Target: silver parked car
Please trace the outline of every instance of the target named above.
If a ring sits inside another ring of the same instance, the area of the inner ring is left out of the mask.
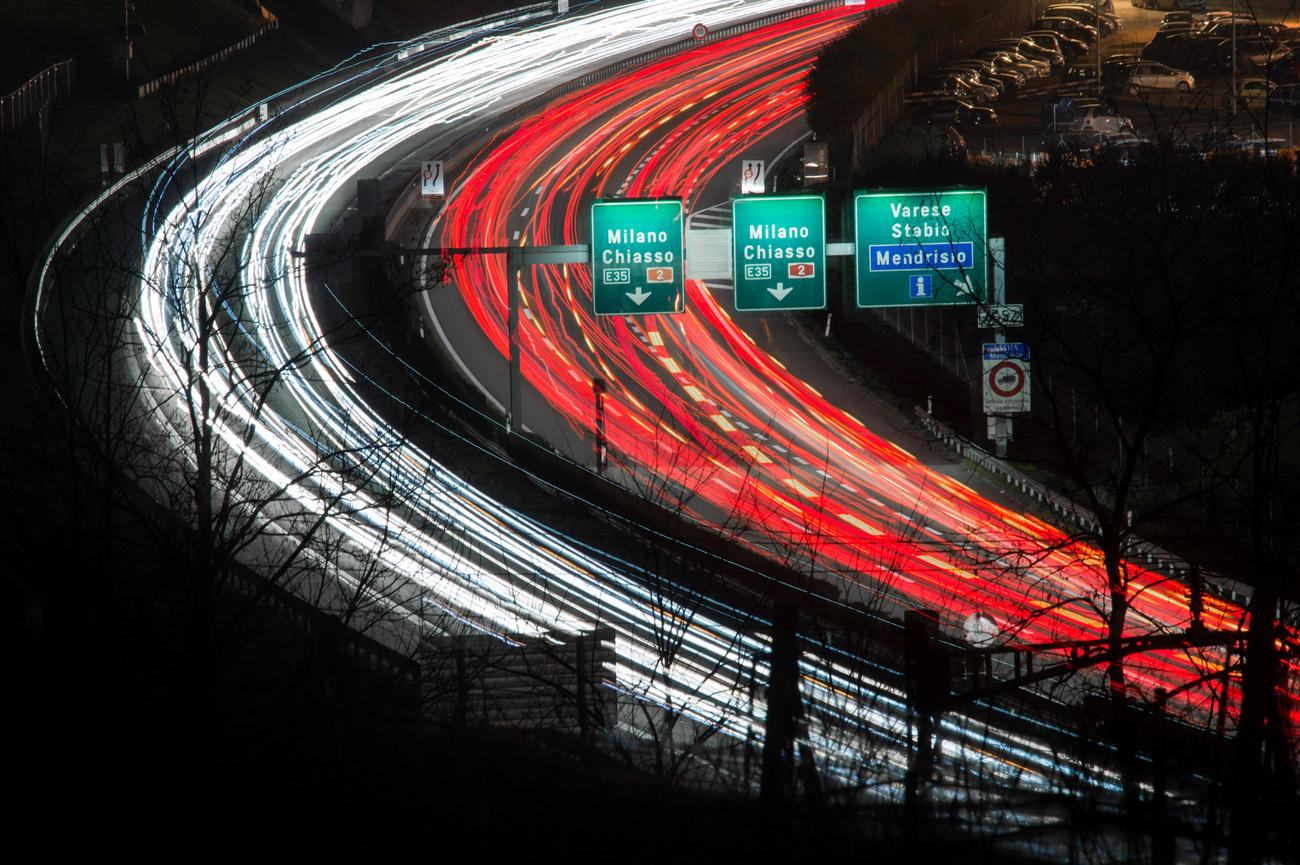
[[[1149,60],[1140,60],[1129,69],[1127,88],[1129,94],[1136,94],[1149,90],[1174,90],[1182,92],[1191,91],[1195,85],[1194,77],[1190,72],[1170,67],[1160,62]]]

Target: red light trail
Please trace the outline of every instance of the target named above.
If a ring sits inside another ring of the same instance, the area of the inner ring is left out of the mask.
[[[994,613],[1015,645],[1105,637],[1108,581],[1100,554],[1053,526],[985,499],[957,480],[927,467],[829,402],[758,347],[731,319],[704,281],[687,280],[685,312],[679,315],[599,318],[592,314],[591,276],[587,267],[539,266],[521,283],[499,256],[465,256],[453,274],[464,301],[498,352],[508,356],[507,286],[521,290],[521,369],[528,380],[579,435],[591,434],[593,378],[605,379],[605,433],[612,466],[636,487],[657,490],[665,504],[717,529],[722,535],[832,583],[848,602],[937,608],[950,626],[976,611]],[[799,120],[807,99],[803,80],[820,46],[856,22],[857,14],[837,8],[699,47],[613,78],[552,105],[475,159],[441,213],[441,243],[446,247],[494,246],[506,235],[519,244],[585,243],[587,206],[593,198],[680,196],[691,213],[723,166],[735,163],[749,146]],[[1135,635],[1183,630],[1190,622],[1185,586],[1127,562],[1132,602],[1124,632]],[[1140,691],[1172,690],[1222,669],[1224,654],[1215,648],[1145,653],[1125,660],[1128,681]],[[1244,623],[1242,609],[1207,597],[1202,619],[1207,628],[1235,629]],[[1175,709],[1205,718],[1214,706],[1210,685],[1180,691]]]

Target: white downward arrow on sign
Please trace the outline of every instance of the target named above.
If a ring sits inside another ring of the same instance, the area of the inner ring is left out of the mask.
[[[770,287],[767,289],[778,301],[782,301],[793,289],[792,287],[784,287],[782,283],[778,282],[776,287]]]
[[[629,292],[625,293],[637,306],[641,305],[647,298],[651,296],[650,292],[644,291],[642,287],[637,286],[635,292]]]

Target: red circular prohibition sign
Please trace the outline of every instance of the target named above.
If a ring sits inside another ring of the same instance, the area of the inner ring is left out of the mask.
[[[994,393],[1001,397],[1010,397],[1016,395],[1023,389],[1025,382],[1025,375],[1022,367],[1011,361],[1005,360],[991,368],[988,377],[989,386]],[[1011,370],[1015,376],[1014,385],[1005,388],[998,385],[998,375],[1005,370]]]

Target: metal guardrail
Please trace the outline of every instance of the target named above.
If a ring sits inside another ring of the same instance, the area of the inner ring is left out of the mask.
[[[137,87],[137,97],[142,99],[157,92],[165,86],[174,83],[180,79],[200,72],[231,56],[252,46],[269,33],[279,29],[279,19],[271,18],[267,24],[243,39],[209,56],[179,69],[174,70],[145,83]]]
[[[53,64],[44,69],[18,88],[0,98],[0,133],[15,130],[41,111],[44,107],[55,99],[70,92],[75,82],[76,65],[74,60],[70,59]]]

